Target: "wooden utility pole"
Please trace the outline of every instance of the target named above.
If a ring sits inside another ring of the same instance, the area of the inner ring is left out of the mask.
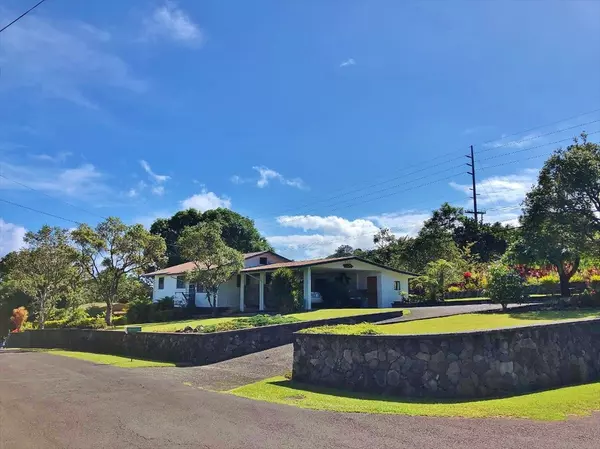
[[[467,158],[470,159],[470,163],[466,164],[471,167],[471,171],[466,173],[471,174],[472,184],[472,188],[470,189],[473,193],[472,197],[473,203],[473,209],[464,212],[468,214],[473,214],[475,221],[476,227],[479,223],[479,216],[481,216],[483,223],[483,215],[486,213],[483,211],[478,211],[477,201],[476,180],[476,173],[474,153],[474,148],[472,144],[470,147],[470,155],[466,155]]]

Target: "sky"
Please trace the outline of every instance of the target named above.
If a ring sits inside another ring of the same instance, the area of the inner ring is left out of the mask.
[[[251,218],[280,254],[296,259],[319,257],[332,253],[341,243],[363,248],[372,246],[372,235],[381,227],[389,227],[396,235],[414,235],[428,215],[444,202],[470,208],[470,178],[465,156],[474,144],[480,208],[487,210],[485,220],[515,223],[523,196],[534,183],[546,156],[584,130],[594,142],[600,137],[600,2],[594,1],[344,1],[340,0],[293,2],[266,0],[256,2],[143,0],[90,2],[49,0],[0,35],[0,256],[21,247],[24,233],[46,224],[71,228],[82,222],[94,225],[109,215],[146,226],[181,209],[227,207]],[[4,0],[0,6],[0,28],[36,2],[21,0]]]

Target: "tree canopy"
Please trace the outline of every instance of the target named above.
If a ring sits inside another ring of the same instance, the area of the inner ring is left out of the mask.
[[[171,218],[160,218],[154,221],[150,228],[150,232],[155,235],[159,235],[165,239],[167,246],[167,266],[175,265],[183,262],[190,261],[183,257],[176,244],[184,229],[206,223],[212,223],[218,225],[222,238],[226,245],[242,253],[269,250],[273,249],[259,232],[252,220],[226,208],[218,208],[212,210],[208,210],[203,213],[196,209],[189,209],[177,212]]]

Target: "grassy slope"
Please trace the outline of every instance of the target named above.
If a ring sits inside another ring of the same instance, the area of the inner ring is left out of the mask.
[[[290,315],[302,321],[317,320],[321,319],[359,315],[393,311],[399,311],[402,309],[393,308],[389,309],[324,309],[307,312],[295,313]],[[179,329],[183,329],[187,326],[194,328],[201,324],[204,325],[215,324],[221,322],[230,321],[236,317],[222,317],[220,318],[210,318],[191,320],[187,320],[159,323],[151,323],[137,324],[134,326],[142,326],[143,332],[173,332]],[[114,329],[122,329],[126,326],[118,326]]]
[[[176,364],[165,362],[161,362],[138,359],[132,359],[118,356],[92,353],[60,350],[45,350],[44,352],[54,355],[70,357],[95,363],[127,368],[154,367],[174,367]]]
[[[386,325],[376,325],[368,324],[333,326],[324,328],[312,328],[307,332],[314,333],[323,332],[337,334],[363,334],[370,330],[380,333],[389,334],[414,334],[447,333],[487,329],[491,329],[549,323],[569,319],[578,319],[596,317],[600,316],[600,310],[581,310],[579,311],[542,311],[502,314],[468,314],[422,320],[403,322]]]
[[[474,401],[432,401],[385,397],[339,391],[296,384],[282,377],[277,377],[234,389],[230,393],[235,395],[252,399],[291,405],[303,408],[344,412],[395,414],[415,416],[457,417],[480,418],[504,417],[554,421],[563,420],[572,415],[579,416],[589,415],[593,411],[600,410],[600,382],[506,398]]]

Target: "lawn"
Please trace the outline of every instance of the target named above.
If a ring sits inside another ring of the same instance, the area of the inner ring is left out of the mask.
[[[316,320],[340,317],[344,317],[394,311],[398,313],[402,309],[393,308],[383,309],[324,309],[307,312],[303,312],[286,315],[296,318],[302,321]],[[182,329],[188,326],[194,328],[200,325],[211,325],[233,320],[237,317],[220,317],[218,318],[208,318],[167,322],[135,324],[135,326],[142,326],[142,331],[147,332],[174,332],[177,330]],[[125,326],[118,326],[114,329],[124,329]]]
[[[132,359],[125,357],[110,355],[73,351],[59,350],[40,350],[49,354],[74,358],[91,362],[98,364],[109,365],[125,368],[159,367],[174,367],[176,364],[165,362],[161,362],[139,359]]]
[[[538,311],[514,313],[495,313],[491,314],[481,313],[466,314],[437,318],[403,322],[385,325],[375,325],[366,323],[355,325],[326,326],[313,328],[302,331],[309,333],[352,334],[418,334],[451,333],[465,331],[483,330],[557,322],[563,320],[592,318],[600,316],[600,310],[574,310],[572,311]]]
[[[483,418],[494,418],[498,417],[531,419],[549,421],[563,420],[570,416],[589,416],[591,412],[600,410],[600,382],[499,399],[465,401],[409,399],[377,396],[309,386],[295,383],[282,377],[276,377],[238,388],[228,392],[234,395],[251,399],[290,405],[302,408],[342,412],[392,414],[416,416]]]

